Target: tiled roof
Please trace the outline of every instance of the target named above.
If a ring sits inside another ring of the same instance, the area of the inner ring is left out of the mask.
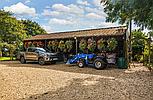
[[[126,32],[127,28],[124,26],[120,26],[122,27],[116,27],[106,28],[92,29],[84,30],[74,31],[64,32],[54,33],[39,35],[33,36],[30,38],[24,40],[35,40],[50,39],[59,39],[70,38],[79,37],[83,37],[98,36],[118,36],[122,35]]]

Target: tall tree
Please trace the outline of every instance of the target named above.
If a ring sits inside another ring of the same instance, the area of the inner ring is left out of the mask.
[[[47,32],[37,23],[30,20],[21,20],[21,22],[25,25],[25,29],[23,30],[25,30],[27,35],[30,36],[32,36],[40,34],[46,34]]]
[[[25,36],[26,35],[24,29],[24,25],[14,17],[10,16],[12,15],[11,13],[0,10],[0,38],[2,42],[7,42],[5,43],[12,44],[17,43],[17,44],[22,41],[22,40]]]
[[[1,49],[5,46],[7,46],[10,50],[11,51],[13,52],[14,51],[13,49],[15,48],[11,48],[15,46],[16,49],[20,44],[20,42],[21,44],[24,37],[25,39],[26,35],[24,29],[24,25],[14,17],[13,17],[11,13],[3,11],[4,10],[0,10],[0,43],[1,41],[0,46],[1,44],[0,48],[1,46],[0,50]]]

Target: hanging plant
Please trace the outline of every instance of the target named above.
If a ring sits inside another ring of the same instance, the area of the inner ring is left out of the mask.
[[[43,47],[44,45],[45,44],[41,41],[37,42],[37,44],[38,47]]]
[[[116,39],[115,38],[111,38],[107,40],[108,45],[107,46],[108,51],[112,51],[116,49],[118,43]]]
[[[51,51],[52,47],[52,41],[49,41],[47,45],[47,46]]]
[[[29,42],[28,43],[28,47],[34,47],[34,46],[31,41]]]
[[[58,48],[62,51],[64,51],[65,47],[64,41],[62,39],[59,43]]]
[[[101,50],[101,52],[106,50],[105,42],[107,42],[105,40],[101,38],[101,40],[100,38],[97,42],[97,47],[100,52]]]
[[[93,39],[89,38],[87,42],[88,44],[88,46],[87,47],[90,52],[94,52],[94,51],[96,47],[96,43]]]
[[[79,44],[79,46],[80,50],[84,52],[85,51],[87,47],[87,43],[85,39],[82,39]]]
[[[39,44],[35,41],[32,43],[34,47],[37,47],[38,45]]]
[[[58,46],[58,42],[59,41],[56,40],[52,41],[52,49],[56,52],[57,52]]]
[[[73,41],[72,40],[68,40],[65,42],[65,46],[68,52],[70,52],[72,50],[73,46]]]

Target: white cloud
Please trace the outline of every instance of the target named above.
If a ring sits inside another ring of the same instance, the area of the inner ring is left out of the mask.
[[[56,11],[50,11],[45,9],[42,14],[42,15],[47,16],[59,16],[60,14],[60,12]]]
[[[95,13],[89,13],[85,16],[88,18],[95,19],[99,19],[106,18]]]
[[[61,19],[53,18],[49,20],[49,24],[53,24],[51,25],[55,24],[64,25],[69,25],[73,24],[73,22],[69,20],[63,19]]]
[[[9,7],[4,7],[4,8],[5,11],[9,11],[16,14],[21,15],[26,15],[35,16],[36,15],[36,11],[35,8],[31,8],[27,6],[20,2],[16,4]]]
[[[31,2],[31,0],[26,0],[25,3],[26,4]]]
[[[66,12],[64,13],[78,14],[83,14],[84,12],[84,10],[83,9],[76,5],[72,4],[66,6],[62,4],[55,4],[52,6],[52,9],[56,10],[54,11]]]
[[[44,7],[47,9],[48,9],[52,8],[49,6]]]
[[[107,16],[105,12],[104,14],[103,8],[98,8],[100,9],[97,8],[85,7],[85,11],[89,13],[95,13],[101,16],[106,17]]]
[[[93,4],[96,6],[103,6],[100,4],[101,0],[93,0]]]
[[[54,4],[52,7],[53,9],[59,11],[66,12],[70,10],[70,8],[65,6],[62,4]]]
[[[88,2],[88,1],[83,0],[85,1],[81,0],[77,0],[77,3],[83,5],[90,5]]]
[[[48,33],[52,33],[53,31],[51,27],[51,26],[46,25],[42,25],[42,26],[46,31]]]

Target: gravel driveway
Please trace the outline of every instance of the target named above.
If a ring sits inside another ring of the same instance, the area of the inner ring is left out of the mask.
[[[0,62],[0,100],[153,100],[153,74],[148,71],[144,66],[138,65],[128,70],[112,68],[108,68],[104,70],[97,70],[93,68],[85,67],[87,68],[79,68],[76,66],[70,66],[63,64],[49,65],[41,66],[37,64],[30,64],[32,63],[25,64],[21,64],[17,61],[11,62]]]

